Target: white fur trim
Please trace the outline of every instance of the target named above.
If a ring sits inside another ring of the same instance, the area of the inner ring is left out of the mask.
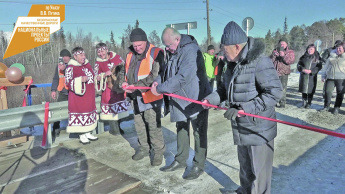
[[[107,61],[114,58],[116,55],[116,53],[112,51],[110,51],[108,52],[113,54],[112,58],[107,59],[103,59],[99,57],[96,58],[97,63],[98,62],[102,62]]]
[[[77,77],[75,78],[74,79],[74,92],[78,95],[84,95],[86,90],[85,82],[82,82],[82,77]]]
[[[82,66],[83,64],[81,64],[74,59],[69,59],[71,60],[67,63],[70,65],[77,66]],[[84,64],[85,64],[89,63],[89,62],[86,58]]]
[[[117,114],[108,114],[100,113],[100,119],[103,120],[118,120],[129,116],[129,112],[128,111],[124,111],[126,112],[122,112]]]
[[[87,126],[67,126],[66,131],[68,133],[85,133],[89,132],[93,130],[97,127],[97,121],[91,125]]]
[[[97,92],[104,91],[106,88],[106,83],[105,79],[106,77],[104,72],[100,74],[97,75],[101,76],[101,78],[98,85],[97,76],[96,74],[95,78],[96,76],[95,81],[96,79],[95,83],[95,87]]]

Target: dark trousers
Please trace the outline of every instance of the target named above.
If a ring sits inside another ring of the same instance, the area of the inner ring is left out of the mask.
[[[58,95],[57,102],[66,101],[68,101],[68,95],[62,94],[64,93],[59,93]],[[53,130],[61,128],[60,127],[60,121],[56,121],[58,122],[54,122],[53,126]]]
[[[189,156],[190,140],[190,123],[192,124],[195,143],[195,155],[193,159],[193,165],[203,169],[205,164],[207,152],[207,139],[208,117],[208,109],[204,109],[195,117],[197,118],[188,119],[185,121],[180,121],[176,123],[177,133],[177,153],[174,159],[180,163],[185,163]]]
[[[313,93],[309,94],[305,93],[302,93],[302,100],[307,104],[311,105],[311,101],[312,101],[314,93],[313,95]]]
[[[237,193],[252,194],[271,194],[271,181],[273,160],[274,150],[274,140],[272,140],[266,144],[258,146],[237,146],[238,155],[238,159],[240,164],[240,187],[237,191]]]
[[[150,109],[135,115],[134,116],[135,127],[137,134],[140,147],[139,149],[144,152],[149,152],[150,148],[151,149],[153,150],[155,154],[163,154],[165,150],[165,147],[163,135],[161,127],[161,107],[156,108]]]
[[[209,78],[209,83],[213,91],[215,78],[211,78],[210,80]]]
[[[343,79],[327,79],[325,85],[325,98],[324,105],[325,107],[329,107],[331,102],[332,94],[335,86],[337,94],[336,96],[336,100],[334,106],[339,108],[342,104],[343,98],[344,100],[345,80]]]
[[[283,95],[279,103],[281,105],[285,105],[286,103],[286,94],[288,79],[288,75],[283,75],[279,77],[283,88]]]

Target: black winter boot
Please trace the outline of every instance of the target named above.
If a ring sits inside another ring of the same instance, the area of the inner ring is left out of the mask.
[[[335,107],[333,113],[334,115],[338,115],[340,107]]]

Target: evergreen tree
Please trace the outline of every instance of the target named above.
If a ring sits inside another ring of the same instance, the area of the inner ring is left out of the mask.
[[[288,30],[287,17],[285,17],[284,26],[283,31],[283,35],[286,36],[288,35]]]
[[[149,35],[148,39],[150,43],[151,43],[157,47],[161,47],[161,42],[160,37],[159,37],[157,32],[155,31],[157,30],[153,30]]]
[[[271,55],[271,53],[274,49],[274,41],[272,35],[271,30],[269,30],[266,35],[264,40],[265,44],[265,53],[267,56]]]
[[[114,35],[112,31],[111,30],[110,39],[110,44],[112,49],[114,50],[116,48],[116,44],[114,39]]]
[[[125,49],[125,40],[124,36],[122,36],[121,47],[123,49]]]
[[[139,28],[139,22],[137,18],[134,28]]]

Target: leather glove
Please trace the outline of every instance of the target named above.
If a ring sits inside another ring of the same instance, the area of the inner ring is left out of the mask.
[[[238,113],[239,109],[235,108],[229,108],[224,114],[224,118],[227,118],[229,120],[235,120],[238,115]]]

